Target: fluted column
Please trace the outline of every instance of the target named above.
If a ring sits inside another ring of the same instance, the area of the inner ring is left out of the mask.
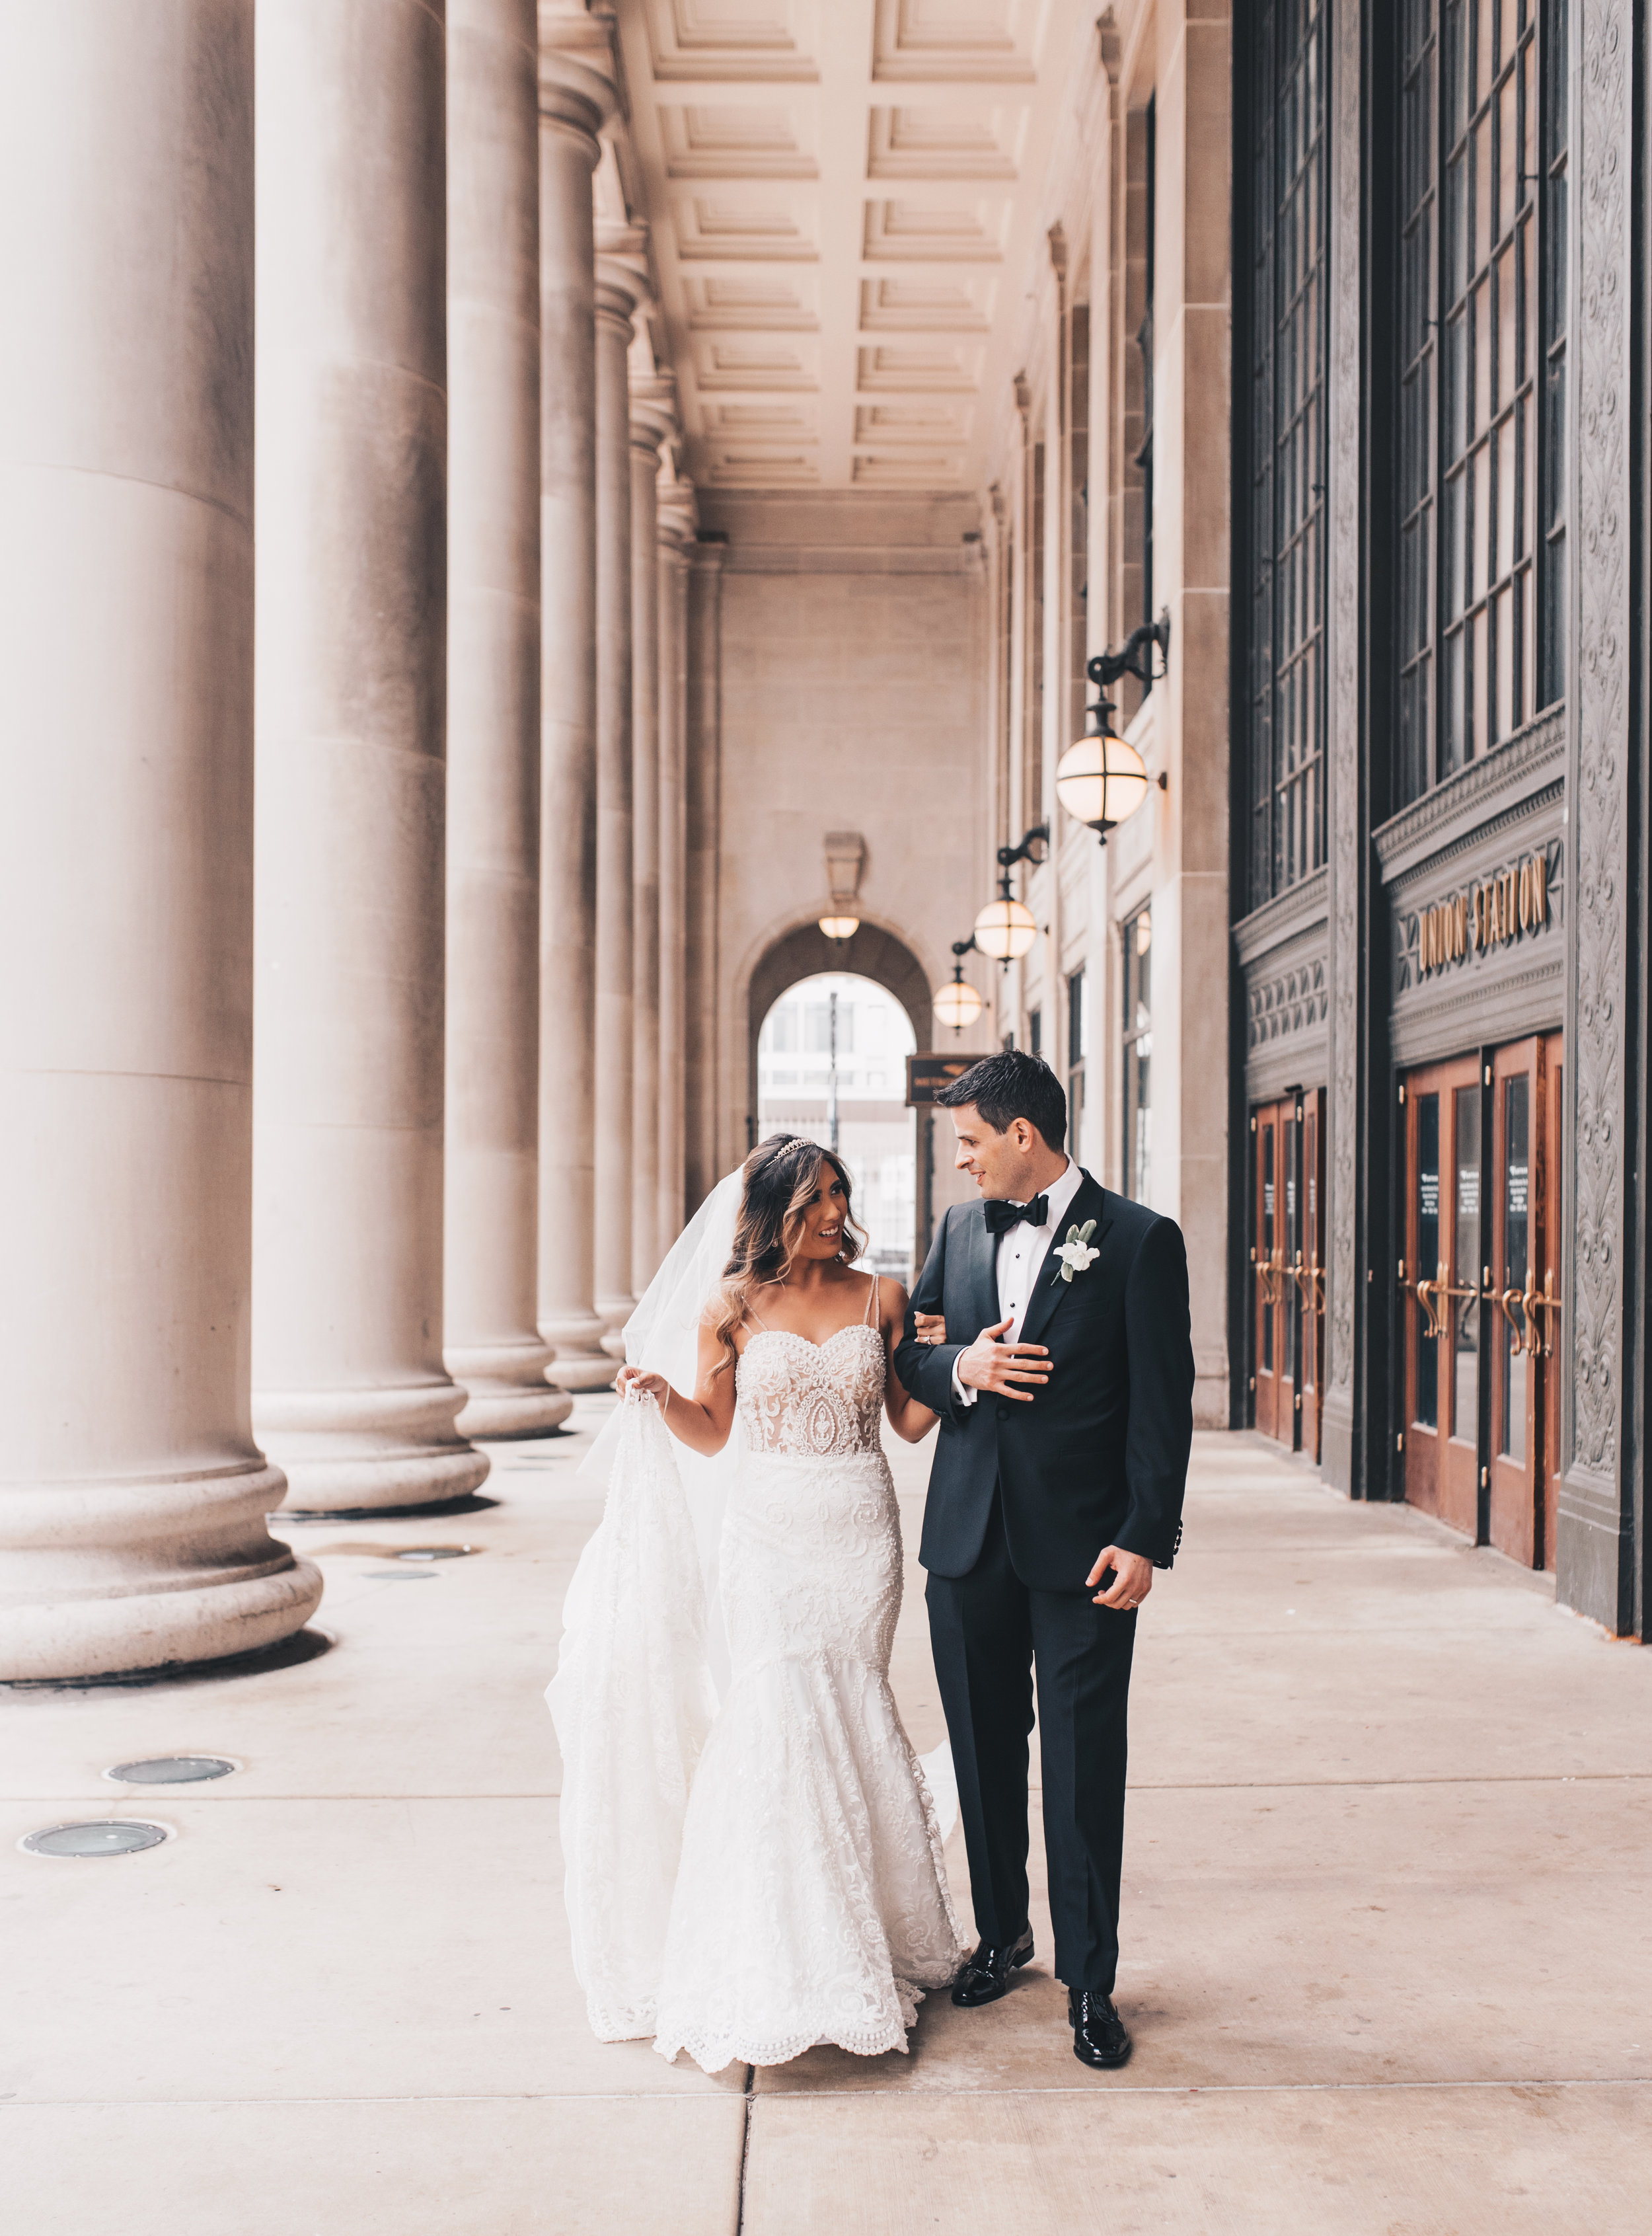
[[[660,1019],[660,849],[659,525],[656,491],[662,441],[672,428],[674,386],[668,377],[631,381],[631,511],[633,615],[633,1101],[632,1179],[632,1289],[640,1297],[659,1265]]]
[[[539,1004],[540,625],[539,131],[536,0],[447,0],[449,513],[447,967],[444,1355],[449,1371],[469,1393],[457,1427],[471,1436],[542,1435],[567,1417],[572,1398],[546,1385],[551,1350],[536,1329]]]
[[[58,0],[10,12],[0,90],[0,250],[11,341],[0,353],[0,730],[10,745],[0,842],[0,1006],[9,1076],[0,1095],[0,1156],[8,1187],[0,1248],[0,1679],[81,1677],[235,1654],[296,1631],[321,1597],[318,1573],[268,1536],[264,1518],[285,1488],[252,1440],[247,1369],[251,1268],[252,406],[252,0]]]
[[[556,1351],[552,1371],[563,1388],[578,1391],[611,1384],[615,1366],[600,1348],[602,1326],[594,1312],[596,832],[596,560],[593,172],[600,154],[597,135],[613,100],[607,83],[573,57],[541,51],[541,560],[542,563],[539,1250],[539,1330]]]
[[[258,773],[254,1421],[290,1476],[292,1505],[313,1510],[427,1504],[474,1490],[488,1466],[454,1427],[464,1395],[446,1373],[442,1351],[446,551],[444,46],[441,11],[365,0],[261,0],[258,11]]]
[[[641,227],[605,226],[599,226],[595,280],[597,558],[597,962],[595,1137],[596,1306],[611,1355],[623,1355],[620,1331],[633,1308],[632,1208],[634,1081],[632,479],[627,356],[635,312],[647,293],[640,257],[646,240]]]
[[[659,1148],[655,1246],[662,1256],[685,1224],[685,1049],[686,807],[684,777],[686,708],[686,610],[689,555],[694,542],[695,512],[692,485],[676,478],[660,481],[658,491],[659,810]]]

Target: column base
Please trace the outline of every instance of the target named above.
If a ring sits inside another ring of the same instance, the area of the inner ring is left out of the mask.
[[[265,1518],[285,1488],[278,1468],[254,1463],[217,1476],[28,1485],[0,1491],[0,1680],[72,1680],[235,1657],[275,1643],[302,1628],[319,1606],[324,1584],[317,1568],[269,1536]]]
[[[602,1327],[600,1347],[611,1358],[622,1364],[626,1357],[623,1329],[636,1308],[636,1299],[628,1296],[612,1299],[598,1299],[595,1308],[596,1315]]]
[[[467,1394],[449,1380],[412,1386],[252,1393],[256,1435],[288,1478],[287,1511],[323,1513],[440,1504],[475,1492],[488,1475],[490,1462],[458,1436],[455,1424]]]
[[[580,1311],[540,1320],[540,1333],[553,1348],[553,1363],[549,1371],[556,1384],[565,1391],[581,1393],[612,1388],[616,1370],[614,1358],[603,1348],[604,1324],[589,1311]]]
[[[535,1338],[517,1342],[453,1348],[444,1351],[444,1365],[466,1394],[466,1401],[454,1424],[458,1435],[475,1440],[551,1434],[572,1413],[573,1399],[563,1388],[554,1384],[549,1371],[551,1347]]]

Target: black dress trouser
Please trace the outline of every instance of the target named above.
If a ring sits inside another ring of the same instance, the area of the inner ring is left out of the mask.
[[[1016,1575],[1005,1532],[1000,1492],[995,1492],[987,1536],[974,1568],[958,1579],[929,1575],[927,1591],[933,1650],[956,1772],[978,1934],[983,1943],[1000,1946],[1018,1938],[1028,1918],[1028,1740],[1033,1724],[1033,1670],[1036,1666],[1046,1843],[1056,1975],[1072,1989],[1111,1995],[1116,1977],[1127,1743],[1127,1707],[1137,1615],[1096,1607],[1088,1588],[1072,1593],[1032,1589]]]

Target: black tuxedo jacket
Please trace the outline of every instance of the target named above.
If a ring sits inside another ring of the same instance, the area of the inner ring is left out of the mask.
[[[1085,1173],[1038,1276],[1019,1340],[1047,1346],[1053,1371],[1027,1405],[981,1391],[970,1407],[957,1403],[951,1385],[955,1358],[980,1330],[999,1321],[995,1238],[987,1231],[983,1205],[954,1206],[947,1212],[915,1289],[894,1365],[904,1387],[941,1417],[919,1557],[925,1568],[948,1578],[967,1575],[980,1555],[995,1488],[1001,1485],[1006,1535],[1015,1572],[1032,1588],[1080,1592],[1098,1551],[1112,1542],[1167,1567],[1178,1546],[1192,1427],[1193,1366],[1185,1245],[1177,1223],[1102,1188]],[[1094,1219],[1097,1259],[1066,1283],[1056,1252],[1070,1227]],[[914,1314],[945,1313],[949,1341],[937,1346],[916,1342]]]

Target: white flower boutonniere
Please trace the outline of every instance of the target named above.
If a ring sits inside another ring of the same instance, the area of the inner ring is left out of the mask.
[[[1096,1222],[1092,1218],[1081,1227],[1075,1224],[1069,1228],[1066,1239],[1053,1253],[1060,1261],[1060,1279],[1071,1284],[1076,1273],[1085,1272],[1099,1255],[1099,1250],[1092,1246],[1090,1239],[1095,1229]]]

